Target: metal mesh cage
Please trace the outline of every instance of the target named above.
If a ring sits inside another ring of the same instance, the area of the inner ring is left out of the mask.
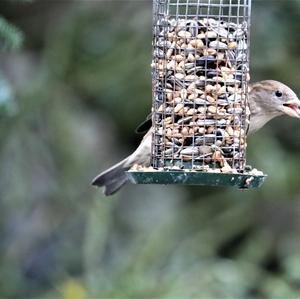
[[[153,119],[152,166],[156,169],[177,169],[212,170],[222,172],[241,172],[245,169],[246,136],[250,113],[247,104],[247,92],[249,77],[249,33],[251,0],[153,0],[153,50],[152,73],[153,101]]]

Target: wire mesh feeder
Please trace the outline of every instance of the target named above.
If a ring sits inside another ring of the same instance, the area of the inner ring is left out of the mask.
[[[152,63],[153,111],[152,121],[153,125],[152,154],[151,167],[132,169],[127,173],[133,183],[151,183],[172,184],[176,183],[200,185],[230,185],[242,188],[259,187],[266,177],[259,171],[246,168],[246,137],[250,116],[250,112],[247,104],[249,73],[249,36],[251,0],[153,0],[153,59]]]

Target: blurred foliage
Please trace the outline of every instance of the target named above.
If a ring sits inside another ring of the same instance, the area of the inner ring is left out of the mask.
[[[0,16],[0,33],[1,39],[0,46],[1,50],[10,49],[15,49],[19,48],[22,43],[23,39],[23,35],[19,29],[13,25],[7,22],[4,18]]]
[[[13,50],[19,49],[21,46],[23,42],[24,38],[24,36],[21,30],[13,24],[9,22],[0,14],[0,51]],[[32,1],[33,0],[10,0],[11,2],[20,3],[28,3]]]
[[[7,21],[4,17],[0,15],[0,51],[9,51],[18,49],[21,47],[24,37],[22,32],[15,26],[11,23]],[[5,117],[13,115],[16,111],[16,103],[14,99],[14,92],[12,86],[1,72],[0,69],[0,117],[2,121]],[[22,2],[28,0],[16,0]]]
[[[132,133],[133,129],[149,113],[151,102],[151,1],[78,1],[74,0],[21,2],[1,0],[0,15],[22,31],[26,37],[22,51],[1,54],[0,103],[15,99],[8,113],[1,114],[0,169],[0,298],[70,299],[117,298],[300,298],[300,229],[299,178],[298,171],[300,143],[300,126],[297,120],[283,117],[273,121],[249,140],[248,162],[270,174],[261,190],[239,191],[233,189],[174,186],[128,186],[112,198],[104,198],[100,192],[90,187],[90,180],[99,171],[127,155],[138,144],[140,137]],[[253,1],[251,45],[252,80],[273,79],[285,82],[300,94],[298,75],[300,63],[299,33],[300,1],[271,1]]]

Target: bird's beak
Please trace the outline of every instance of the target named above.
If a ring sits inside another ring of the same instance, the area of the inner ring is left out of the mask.
[[[286,114],[291,117],[298,118],[300,118],[300,100],[298,99],[293,99],[288,101],[282,105],[282,111]]]

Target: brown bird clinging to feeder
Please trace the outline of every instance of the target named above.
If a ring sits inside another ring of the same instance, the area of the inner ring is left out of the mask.
[[[248,130],[248,135],[257,131],[261,128],[268,122],[274,118],[281,115],[287,115],[291,117],[300,118],[300,101],[294,92],[286,85],[277,81],[271,80],[256,82],[250,86],[249,99],[249,107],[251,114],[250,124]],[[152,136],[151,119],[148,119],[143,125],[143,127],[148,126],[149,131],[147,132],[138,148],[129,156],[120,162],[96,176],[91,184],[100,187],[104,187],[104,194],[107,196],[111,195],[118,191],[128,180],[126,173],[126,171],[136,164],[146,167],[150,165]]]

